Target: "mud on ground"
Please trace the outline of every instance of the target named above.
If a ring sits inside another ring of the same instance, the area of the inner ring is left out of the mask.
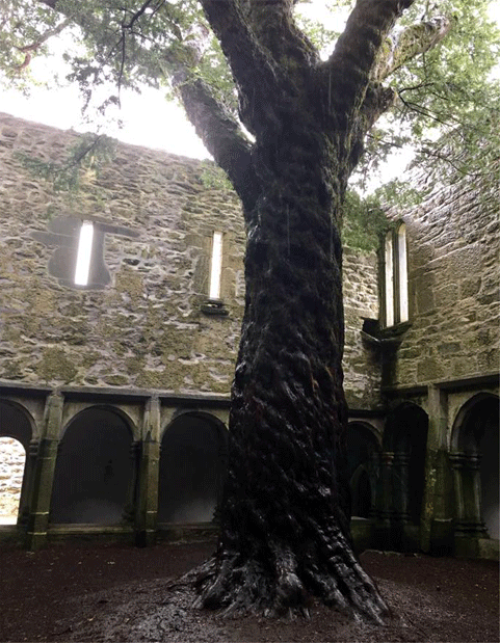
[[[212,552],[213,544],[208,543],[163,545],[142,549],[121,545],[78,545],[69,543],[33,553],[14,549],[0,549],[0,641],[94,641],[155,641],[195,643],[236,642],[255,643],[282,641],[311,643],[334,641],[378,642],[399,641],[440,642],[499,641],[499,571],[497,562],[366,552],[360,556],[364,567],[377,581],[395,616],[383,627],[357,623],[344,615],[319,605],[313,605],[311,618],[293,620],[250,617],[224,621],[214,614],[190,609],[191,597],[188,592],[172,585],[171,580],[203,561]]]

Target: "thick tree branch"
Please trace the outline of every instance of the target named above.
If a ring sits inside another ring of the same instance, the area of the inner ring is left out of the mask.
[[[334,101],[342,106],[344,111],[349,111],[360,107],[369,83],[372,69],[383,41],[397,18],[404,10],[413,4],[414,0],[357,0],[356,6],[351,13],[343,33],[337,43],[334,51],[326,64],[335,93]]]
[[[231,68],[235,80],[245,94],[249,96],[258,92],[260,96],[270,95],[278,89],[277,73],[273,62],[260,45],[246,23],[239,4],[234,0],[227,0],[223,3],[219,0],[200,0],[207,19],[218,40]]]
[[[57,35],[63,31],[71,22],[71,18],[67,18],[58,25],[52,29],[46,31],[35,41],[28,45],[23,46],[18,48],[19,51],[25,53],[39,49],[43,44],[53,36]]]
[[[190,76],[186,71],[178,71],[174,76],[174,84],[177,88],[190,121],[219,166],[225,171],[243,203],[246,211],[253,209],[256,191],[257,179],[252,163],[251,144],[244,136],[239,125],[229,112],[215,99],[208,86],[202,79]]]
[[[311,64],[316,64],[320,61],[317,50],[305,35],[300,32],[295,23],[293,16],[293,10],[296,0],[243,0],[242,8],[251,25],[252,30],[261,44],[273,57],[282,69],[290,68],[293,60],[295,70],[297,63],[302,68],[310,68]]]
[[[388,38],[380,50],[371,73],[372,80],[377,81],[383,80],[410,60],[417,56],[427,52],[439,43],[448,33],[452,24],[450,20],[444,17],[436,17],[431,20],[409,26],[398,34]]]
[[[391,87],[385,87],[378,83],[372,83],[368,86],[363,104],[357,116],[354,120],[353,125],[351,130],[350,151],[348,162],[349,173],[351,173],[359,162],[364,150],[364,141],[367,134],[371,129],[376,121],[382,114],[393,106],[396,98],[396,93]]]

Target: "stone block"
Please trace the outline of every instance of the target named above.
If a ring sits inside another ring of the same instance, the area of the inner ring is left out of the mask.
[[[419,361],[417,367],[417,377],[419,382],[429,382],[437,380],[442,379],[444,375],[444,370],[442,364],[435,359],[430,358],[426,358]]]

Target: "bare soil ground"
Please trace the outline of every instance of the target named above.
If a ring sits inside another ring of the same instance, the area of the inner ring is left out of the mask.
[[[259,643],[280,641],[312,643],[334,641],[378,642],[401,641],[438,642],[499,641],[499,565],[492,562],[391,554],[368,551],[360,556],[364,567],[377,581],[395,616],[384,626],[367,625],[319,605],[313,605],[311,618],[290,620],[253,617],[224,620],[209,612],[190,610],[190,594],[172,585],[171,580],[204,560],[211,552],[214,544],[204,543],[175,545],[171,544],[142,549],[121,545],[79,545],[68,543],[34,553],[6,548],[0,549],[0,642],[35,641],[90,641],[97,642],[134,641]]]

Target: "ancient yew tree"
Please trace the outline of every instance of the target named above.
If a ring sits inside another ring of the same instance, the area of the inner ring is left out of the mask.
[[[184,106],[188,117],[241,198],[247,231],[245,311],[232,395],[229,466],[220,518],[221,534],[217,552],[195,573],[200,605],[232,612],[255,610],[271,613],[306,610],[311,597],[380,621],[388,610],[370,578],[364,573],[351,549],[345,454],[347,408],[343,393],[342,212],[348,181],[363,152],[365,139],[379,117],[395,103],[396,91],[384,81],[411,60],[426,53],[445,38],[451,26],[450,18],[433,17],[391,35],[392,29],[413,0],[357,0],[345,28],[326,60],[321,59],[317,49],[295,24],[293,0],[240,0],[118,1],[78,3],[67,0],[43,0],[38,4],[55,10],[44,31],[28,34],[25,46],[15,45],[19,69],[29,65],[29,56],[71,21],[81,26],[95,58],[76,58],[73,78],[87,91],[100,73],[126,87],[137,70],[152,81],[167,75]],[[211,28],[231,72],[222,72],[204,47]],[[231,92],[229,82],[237,94],[238,106],[231,110]],[[200,4],[204,14],[197,29]],[[230,102],[220,99],[224,89]]]
[[[216,554],[198,571],[199,604],[231,611],[255,609],[277,613],[306,607],[312,595],[331,605],[345,607],[380,620],[387,609],[376,588],[357,562],[349,541],[349,504],[345,471],[345,438],[347,411],[342,384],[343,333],[341,219],[348,179],[362,154],[364,138],[378,117],[394,102],[394,92],[380,83],[399,54],[381,48],[398,15],[412,2],[358,0],[330,58],[322,63],[315,48],[293,23],[291,0],[237,2],[201,1],[207,18],[229,62],[238,91],[240,119],[256,139],[250,145],[237,133],[235,125],[213,110],[200,82],[181,88],[188,114],[203,136],[210,132],[207,142],[219,164],[225,169],[242,201],[247,230],[246,274],[246,305],[232,395],[229,466],[221,514],[221,536]],[[443,21],[428,26],[428,35],[436,42],[448,27]],[[429,39],[418,44],[419,51],[430,46]]]

